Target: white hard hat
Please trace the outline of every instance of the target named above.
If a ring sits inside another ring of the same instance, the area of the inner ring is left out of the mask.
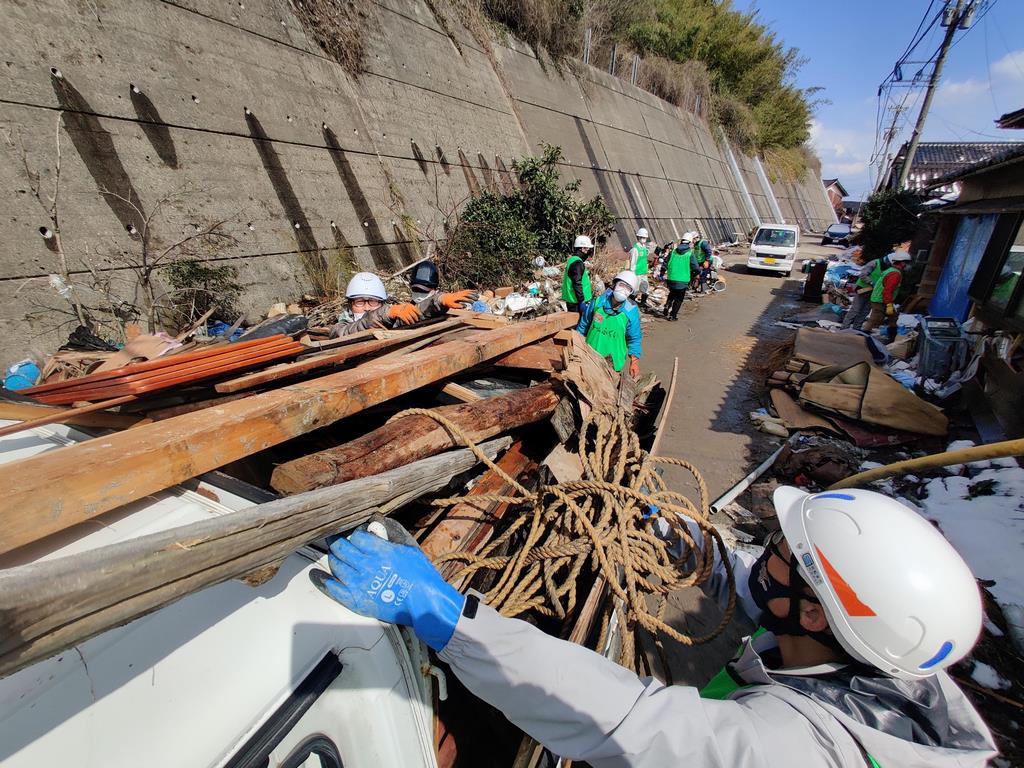
[[[911,257],[908,252],[902,251],[895,251],[888,255],[888,260],[891,262],[896,262],[911,261]]]
[[[621,272],[616,275],[613,281],[613,284],[620,281],[625,283],[631,288],[631,294],[635,293],[638,288],[638,279],[636,274],[632,271],[627,270]]]
[[[649,236],[648,232],[646,228],[640,227],[636,233],[636,237],[641,238],[648,238]]]
[[[852,656],[902,680],[922,679],[955,663],[969,653],[978,639],[982,624],[982,599],[970,568],[941,533],[919,514],[892,498],[873,491],[855,489],[811,494],[783,485],[774,492],[773,500],[785,538],[798,564],[801,575],[820,600],[835,638]]]
[[[346,293],[346,298],[350,299],[357,298],[375,298],[385,302],[387,296],[386,290],[382,280],[375,274],[367,272],[359,272],[354,275],[347,284]]]
[[[593,244],[589,236],[585,235],[578,235],[575,239],[574,244],[574,248],[592,248]]]
[[[683,234],[682,240],[687,241],[692,241],[698,237],[698,232],[694,231],[689,231]]]

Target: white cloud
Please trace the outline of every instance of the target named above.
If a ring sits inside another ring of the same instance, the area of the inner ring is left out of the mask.
[[[838,128],[830,126],[818,119],[812,119],[810,127],[810,142],[822,162],[822,175],[827,178],[838,177],[854,197],[858,196],[869,184],[868,162],[873,148],[874,136],[873,127],[853,128]]]
[[[978,96],[988,91],[990,86],[988,82],[972,78],[961,81],[946,81],[940,84],[935,96],[936,104],[949,105],[973,101]]]
[[[1024,80],[1024,49],[1020,49],[1007,54],[993,63],[991,67],[992,76],[1013,80]]]

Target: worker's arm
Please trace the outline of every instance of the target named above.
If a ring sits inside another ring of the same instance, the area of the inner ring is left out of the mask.
[[[577,298],[579,303],[586,301],[582,281],[585,268],[584,264],[582,260],[578,260],[569,266],[568,270],[568,274],[574,293]]]
[[[699,257],[702,264],[705,261],[711,262],[712,256],[712,251],[709,242],[703,239],[700,243],[700,249],[702,252]]]
[[[654,679],[641,680],[633,673],[590,650],[545,634],[527,622],[506,618],[481,603],[471,618],[463,611],[452,636],[439,655],[472,693],[496,707],[513,723],[562,758],[585,761],[596,768],[693,766],[727,768],[765,768],[798,762],[802,768],[864,766],[861,755],[848,737],[842,745],[834,743],[846,736],[825,712],[812,721],[780,698],[766,694],[750,693],[737,700],[701,700],[695,687],[667,686]]]
[[[447,314],[449,309],[466,308],[479,298],[479,293],[471,289],[446,293],[436,292],[425,298],[415,305],[424,318],[432,318]]]
[[[639,253],[635,245],[629,250],[629,264],[628,269],[635,273],[638,260],[639,256]]]
[[[690,256],[690,260],[691,274],[695,274],[700,268],[700,264],[699,264],[693,251],[691,249]]]
[[[627,319],[627,323],[625,331],[627,350],[629,355],[638,359],[642,356],[642,335],[640,313],[639,308],[631,301],[626,304],[624,311]]]
[[[593,305],[597,300],[596,298],[589,301],[580,303],[580,311],[579,320],[576,327],[576,331],[585,337],[590,327],[593,316]]]
[[[359,319],[346,322],[340,322],[331,328],[330,338],[337,338],[342,337],[373,328],[392,328],[396,322],[387,316],[391,305],[385,304],[377,309],[365,312]]]
[[[887,305],[893,304],[897,290],[902,278],[902,274],[898,272],[894,272],[886,275],[882,278],[883,284],[883,303]]]

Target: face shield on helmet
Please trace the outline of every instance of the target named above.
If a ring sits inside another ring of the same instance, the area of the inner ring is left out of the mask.
[[[811,495],[784,485],[775,491],[773,500],[796,570],[817,596],[835,639],[850,655],[897,678],[910,680],[927,677],[968,655],[981,632],[982,604],[976,581],[968,566],[941,533],[924,518],[894,499],[872,491],[853,489]]]

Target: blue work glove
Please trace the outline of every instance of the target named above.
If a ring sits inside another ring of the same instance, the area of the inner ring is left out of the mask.
[[[354,612],[390,623],[409,626],[420,639],[435,651],[441,651],[450,640],[465,604],[465,597],[444,580],[407,531],[398,523],[388,518],[376,517],[369,525],[354,532],[348,539],[338,538],[330,546],[329,562],[331,574],[319,569],[310,572],[310,578],[321,591]],[[387,540],[379,535],[386,532]]]

